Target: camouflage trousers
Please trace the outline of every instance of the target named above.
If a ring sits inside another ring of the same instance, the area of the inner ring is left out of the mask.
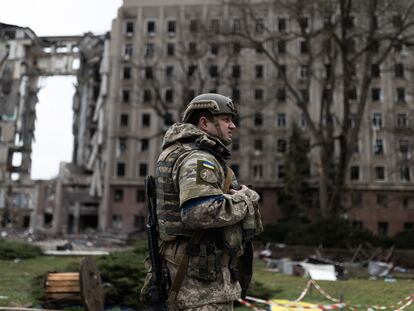
[[[170,308],[172,307],[167,308],[172,311],[233,311],[233,302],[229,302],[231,303],[217,304],[212,304],[206,305],[199,307],[186,309]]]

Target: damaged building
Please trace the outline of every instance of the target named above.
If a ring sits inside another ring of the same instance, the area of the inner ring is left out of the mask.
[[[34,138],[35,116],[35,106],[37,102],[38,82],[39,75],[38,64],[38,57],[41,50],[35,34],[31,29],[0,23],[0,203],[1,221],[3,225],[10,224],[19,227],[29,227],[31,215],[35,208],[34,191],[34,184],[30,178],[32,142]]]
[[[74,146],[72,163],[62,163],[59,172],[56,191],[56,204],[53,231],[57,233],[77,233],[90,229],[97,230],[102,212],[101,203],[103,191],[103,157],[105,145],[105,106],[108,89],[109,59],[109,39],[108,35],[96,36],[86,33],[79,42],[79,68],[77,72],[77,82],[75,94],[73,100],[73,107],[74,115],[73,124]]]

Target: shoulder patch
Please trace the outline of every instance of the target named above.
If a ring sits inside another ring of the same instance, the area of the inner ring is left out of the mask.
[[[197,178],[196,180],[197,184],[214,184],[218,182],[218,180],[216,166],[212,163],[208,161],[202,160],[198,160],[197,163]]]
[[[202,166],[209,169],[213,170],[215,169],[215,165],[212,163],[208,161],[204,161],[206,160],[202,161]]]

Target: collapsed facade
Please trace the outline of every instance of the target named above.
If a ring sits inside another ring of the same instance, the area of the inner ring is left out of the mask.
[[[7,121],[11,111],[2,111],[2,143],[0,164],[3,171],[9,174],[19,171],[21,181],[25,180],[34,191],[31,209],[36,216],[35,228],[50,227],[54,233],[79,233],[89,228],[102,231],[127,232],[143,230],[146,216],[144,181],[145,176],[154,172],[164,132],[172,122],[179,120],[181,112],[189,99],[202,92],[217,92],[231,96],[239,104],[241,116],[239,132],[233,143],[231,165],[241,183],[252,184],[262,197],[262,212],[266,223],[273,223],[284,217],[278,201],[286,176],[285,164],[290,134],[295,124],[308,132],[301,110],[295,105],[280,76],[281,65],[277,68],[256,48],[241,49],[237,44],[225,45],[212,35],[207,39],[203,28],[206,24],[213,32],[225,27],[240,31],[242,16],[214,0],[177,0],[173,2],[165,0],[124,0],[109,34],[100,36],[89,34],[80,37],[27,39],[33,47],[27,55],[21,55],[20,60],[38,54],[39,72],[24,79],[19,76],[17,85],[26,79],[25,85],[35,86],[35,78],[43,74],[76,74],[78,81],[73,103],[74,115],[73,125],[74,147],[72,163],[62,163],[58,178],[51,182],[37,182],[35,187],[26,172],[30,171],[30,151],[22,162],[22,168],[18,170],[9,164],[11,160],[10,152],[28,150],[16,145],[14,137],[20,133],[32,135],[34,126],[30,119],[36,92],[32,91],[33,98],[27,106],[27,114],[16,112],[15,119]],[[371,65],[373,78],[358,143],[359,150],[351,159],[347,173],[344,202],[347,211],[342,215],[356,225],[380,234],[389,235],[414,227],[412,148],[412,76],[408,69],[412,64],[410,49],[392,53],[381,66]],[[301,86],[310,75],[309,68],[296,62],[307,53],[299,38],[287,46],[277,43],[278,53],[282,53],[286,73],[295,77],[296,86]],[[264,6],[257,17],[254,25],[258,39],[268,26],[282,37],[289,31],[295,32],[294,22],[285,11]],[[317,116],[319,107],[318,86],[311,84],[308,96],[310,116]],[[320,169],[316,151],[309,154],[311,181],[315,186]],[[3,193],[11,181],[3,174]],[[78,69],[71,65],[74,59],[78,59]],[[19,117],[30,121],[17,123]],[[34,35],[29,30],[17,28],[21,31]],[[0,74],[6,69],[1,61]],[[319,64],[321,73],[326,64]],[[12,130],[5,130],[8,121]],[[53,57],[60,57],[58,61],[50,61]],[[318,199],[309,204],[318,205]],[[27,62],[35,67],[36,62]]]
[[[32,30],[8,24],[0,24],[0,158],[0,208],[3,212],[2,224],[11,223],[17,226],[29,227],[30,218],[35,205],[35,194],[33,190],[34,185],[30,177],[32,144],[34,136],[35,114],[35,106],[37,102],[38,81],[39,73],[37,62],[40,48],[36,41],[36,37]]]

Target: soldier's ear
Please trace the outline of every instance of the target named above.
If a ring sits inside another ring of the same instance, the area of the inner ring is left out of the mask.
[[[198,126],[201,130],[205,130],[207,128],[209,120],[204,116],[201,116],[198,123]]]

